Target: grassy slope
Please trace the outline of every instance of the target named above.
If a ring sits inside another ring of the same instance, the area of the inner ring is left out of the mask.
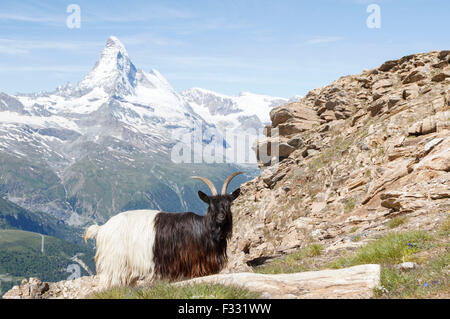
[[[180,286],[175,286],[168,283],[161,282],[152,285],[150,288],[137,289],[127,288],[115,288],[91,295],[91,298],[96,299],[251,299],[262,298],[259,294],[240,287],[219,285],[220,284],[199,284]]]
[[[29,231],[57,237],[66,240],[76,243],[81,243],[82,239],[81,232],[61,222],[59,222],[53,217],[45,213],[29,211],[5,199],[0,198],[0,229],[13,229]]]
[[[254,267],[255,271],[261,273],[290,273],[304,271],[347,267],[362,264],[376,263],[381,265],[381,287],[375,290],[375,297],[380,298],[450,298],[450,277],[449,273],[450,263],[450,247],[448,239],[450,235],[450,217],[438,230],[432,233],[427,233],[420,231],[392,232],[369,242],[355,251],[342,254],[340,253],[331,257],[323,255],[319,245],[313,243],[297,252],[272,260],[266,264]],[[420,266],[411,270],[402,270],[395,267],[395,265],[407,261],[415,262]],[[395,228],[393,224],[391,228]]]
[[[57,238],[49,236],[45,236],[44,254],[41,251],[41,234],[17,230],[0,230],[0,275],[2,276],[1,287],[3,292],[19,282],[21,278],[37,277],[44,281],[58,281],[67,279],[70,274],[66,270],[68,265],[76,263],[71,260],[74,255],[79,254],[79,258],[83,260],[93,272],[96,269],[93,261],[93,251],[87,247],[79,246]],[[81,275],[87,275],[87,272],[81,268]]]

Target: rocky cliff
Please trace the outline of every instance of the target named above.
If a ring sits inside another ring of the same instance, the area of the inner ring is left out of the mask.
[[[406,56],[397,60],[388,61],[376,69],[366,70],[360,75],[345,76],[325,87],[312,90],[302,100],[273,109],[270,115],[272,123],[267,129],[267,138],[256,145],[257,151],[279,142],[279,158],[260,159],[263,170],[261,176],[243,185],[242,194],[234,205],[234,233],[230,247],[230,270],[249,269],[247,265],[256,265],[271,257],[300,248],[312,242],[321,242],[330,256],[346,247],[360,245],[352,239],[358,237],[368,240],[388,230],[387,224],[394,216],[403,215],[408,217],[402,228],[431,229],[448,215],[450,205],[450,51],[441,51]],[[274,130],[278,129],[279,141],[272,137]]]

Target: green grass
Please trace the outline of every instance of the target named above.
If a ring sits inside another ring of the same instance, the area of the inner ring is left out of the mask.
[[[102,292],[96,293],[90,296],[91,299],[254,299],[261,298],[260,293],[252,292],[244,288],[235,286],[228,286],[217,284],[202,284],[180,285],[175,285],[164,282],[154,283],[150,288],[132,289],[134,288],[113,288]]]
[[[40,212],[31,212],[5,199],[0,198],[0,229],[12,229],[21,230],[39,233],[52,236],[73,242],[77,244],[82,243],[82,236],[80,231],[73,227],[60,223],[52,216],[48,214]]]
[[[320,244],[312,244],[308,246],[307,246],[297,253],[298,258],[313,257],[318,256],[322,253],[323,249],[323,246]]]
[[[381,286],[385,289],[375,289],[375,296],[379,298],[421,298],[435,295],[440,293],[448,295],[450,291],[449,279],[448,269],[450,262],[450,253],[447,251],[444,255],[438,256],[423,264],[417,269],[407,271],[396,269],[390,266],[382,267],[381,274]]]
[[[354,254],[341,257],[327,266],[333,268],[343,268],[361,264],[392,264],[399,263],[410,260],[412,255],[419,250],[426,247],[427,243],[431,241],[431,236],[422,231],[410,231],[412,232],[396,233],[392,233],[384,236],[362,247]]]
[[[450,257],[449,244],[441,241],[447,239],[442,233],[442,228],[449,228],[444,222],[437,237],[421,231],[395,232],[379,238],[358,249],[355,253],[343,256],[325,266],[328,268],[343,268],[361,264],[381,264],[380,283],[382,287],[374,288],[375,298],[419,298],[439,296],[446,298],[450,295],[449,276]],[[420,264],[418,268],[410,270],[396,269],[395,265],[407,261],[414,261]]]
[[[356,206],[356,200],[354,198],[350,198],[345,202],[344,206],[344,210],[346,214],[347,213],[353,210]]]
[[[393,229],[405,223],[406,221],[406,217],[396,216],[398,217],[396,217],[392,219],[388,222],[388,227],[391,229]]]
[[[290,254],[284,257],[278,258],[264,266],[256,267],[254,269],[255,272],[265,274],[293,273],[311,270],[307,263],[304,263],[307,259],[321,255],[323,250],[323,246],[319,244],[312,244],[303,248],[297,252]]]
[[[331,141],[330,142],[330,147],[321,150],[319,154],[308,164],[310,170],[312,169],[316,170],[326,166],[333,161],[340,160],[344,152],[348,150],[348,149],[351,144],[351,142],[347,140],[340,136],[338,136]]]
[[[450,234],[450,216],[448,216],[446,220],[441,224],[439,231],[439,235],[444,236],[449,236]]]

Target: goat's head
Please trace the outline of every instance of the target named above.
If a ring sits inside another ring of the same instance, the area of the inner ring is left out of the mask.
[[[231,224],[232,217],[231,216],[231,205],[234,200],[240,195],[240,188],[237,189],[230,194],[227,194],[228,185],[234,177],[243,173],[241,172],[236,172],[228,177],[224,183],[222,189],[221,194],[218,193],[213,183],[208,179],[201,177],[195,176],[191,177],[194,178],[199,179],[206,183],[212,192],[212,196],[209,196],[201,191],[198,192],[200,199],[209,205],[208,210],[206,215],[210,218],[209,219],[218,225],[224,225]]]

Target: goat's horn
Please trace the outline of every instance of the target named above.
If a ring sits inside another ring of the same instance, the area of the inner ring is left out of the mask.
[[[203,177],[197,176],[193,176],[190,178],[197,179],[198,179],[202,181],[206,184],[207,184],[211,191],[213,196],[214,196],[218,195],[217,190],[212,182],[208,179]]]
[[[236,172],[229,176],[225,181],[222,187],[221,195],[226,195],[228,186],[231,181],[234,177],[238,175],[243,174],[243,172]]]

